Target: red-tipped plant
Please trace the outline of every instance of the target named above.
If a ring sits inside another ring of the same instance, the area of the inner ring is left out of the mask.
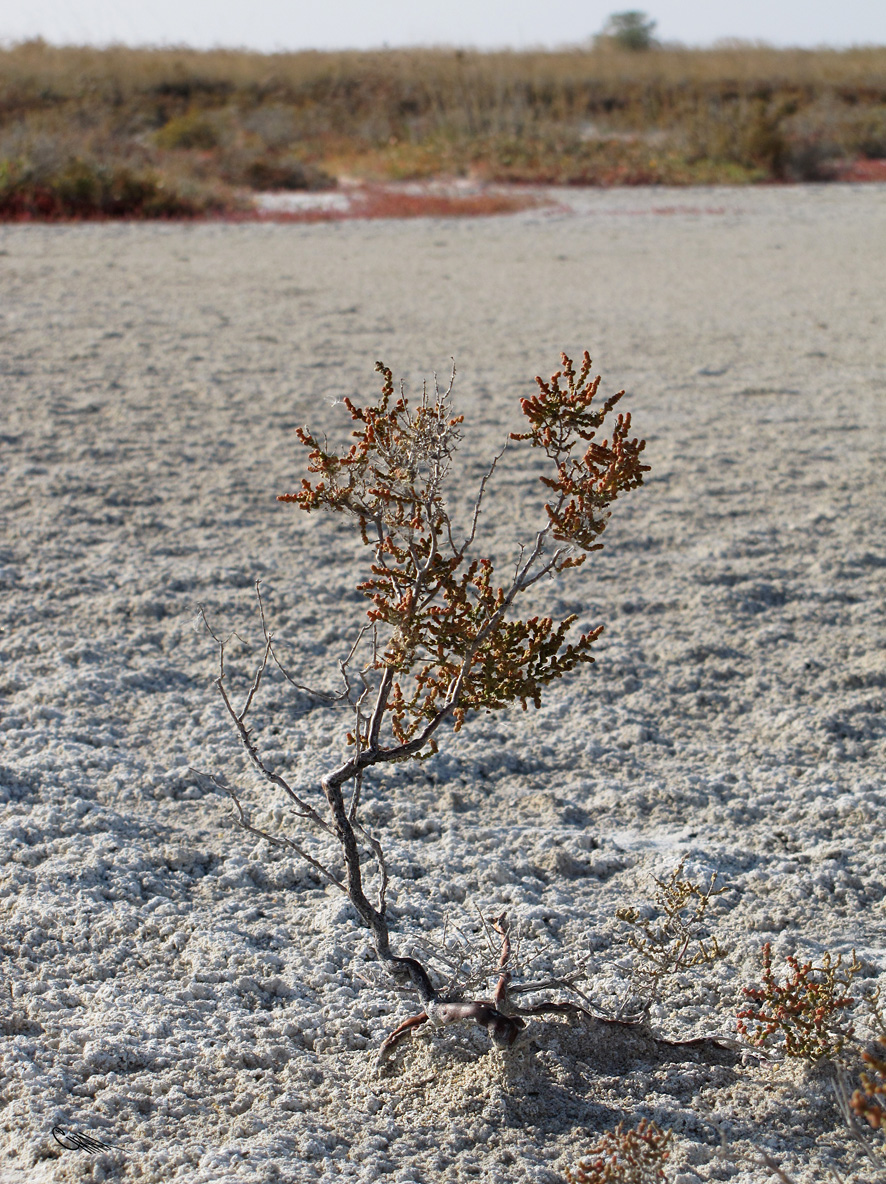
[[[503,941],[493,999],[468,1002],[439,995],[425,966],[391,951],[386,906],[388,874],[381,843],[360,821],[363,773],[377,764],[421,758],[435,752],[445,725],[458,732],[470,712],[496,711],[514,703],[540,705],[543,687],[592,659],[591,649],[603,626],[569,640],[575,617],[518,616],[516,605],[539,580],[579,567],[600,542],[614,500],[643,483],[643,442],[630,436],[630,415],[610,416],[623,391],[595,406],[599,378],[590,379],[591,360],[586,352],[578,374],[567,356],[549,382],[537,379],[539,394],[521,402],[529,427],[510,439],[543,450],[552,467],[542,481],[551,493],[541,522],[505,578],[498,576],[490,558],[473,556],[482,505],[496,460],[480,483],[466,533],[459,537],[447,506],[447,481],[461,433],[462,417],[452,413],[451,389],[424,389],[420,402],[412,407],[387,366],[376,364],[384,380],[379,400],[364,407],[343,400],[353,424],[352,444],[342,452],[332,451],[306,428],[297,435],[309,452],[308,473],[299,490],[279,497],[307,512],[325,510],[351,517],[371,555],[367,577],[356,585],[368,601],[367,617],[340,669],[343,684],[337,694],[318,696],[351,707],[350,754],[319,781],[324,800],[311,801],[260,755],[246,721],[269,663],[278,661],[262,609],[265,649],[241,709],[235,708],[229,690],[224,641],[216,636],[221,663],[216,684],[252,763],[266,780],[287,795],[301,823],[332,848],[324,852],[253,827],[235,796],[241,824],[274,843],[297,852],[347,895],[363,923],[371,930],[378,956],[397,977],[410,979],[426,1009],[406,1025],[475,1019],[500,1042],[511,1043],[523,1024],[510,1000],[511,957],[506,918],[495,920]],[[374,901],[364,887],[368,862],[376,866]],[[608,438],[597,439],[607,420],[611,424]],[[338,858],[343,858],[344,874],[333,869]]]
[[[572,1170],[566,1169],[566,1177],[569,1184],[658,1184],[665,1180],[664,1166],[669,1156],[670,1131],[663,1131],[653,1122],[641,1119],[635,1128],[625,1130],[623,1122],[613,1131],[605,1133],[587,1152]]]
[[[851,963],[843,969],[841,954],[834,960],[827,952],[818,968],[810,962],[801,964],[795,956],[785,958],[790,972],[783,984],[777,981],[772,969],[771,945],[767,942],[762,949],[762,986],[744,988],[744,994],[750,1001],[749,1005],[737,1014],[737,1030],[759,1047],[779,1040],[784,1054],[789,1057],[800,1057],[813,1061],[836,1056],[854,1032],[844,1013],[853,1008],[855,1000],[847,993],[853,979],[862,970],[854,955]]]

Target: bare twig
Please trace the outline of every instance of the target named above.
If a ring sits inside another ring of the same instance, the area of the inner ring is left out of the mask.
[[[219,669],[215,684],[249,758],[261,774],[271,783],[282,789],[296,806],[302,817],[310,821],[331,835],[332,829],[313,807],[297,794],[283,777],[275,771],[268,768],[260,756],[245,725],[243,715],[237,712],[232,703],[226,687],[225,650],[226,643],[218,638],[209,624],[201,607],[201,614],[208,630],[218,644],[219,652]],[[251,691],[246,704],[247,710],[252,700]],[[261,683],[258,675],[253,685]]]
[[[784,1184],[795,1184],[794,1179],[786,1173],[776,1161],[766,1152],[761,1152],[759,1163],[766,1168]]]
[[[237,795],[232,787],[225,784],[213,774],[191,768],[191,772],[211,782],[230,796],[238,812],[238,821],[243,829],[267,841],[271,845],[293,851],[313,867],[332,883],[345,893],[346,888],[343,882],[325,865],[316,859],[288,837],[275,835],[251,824]]]

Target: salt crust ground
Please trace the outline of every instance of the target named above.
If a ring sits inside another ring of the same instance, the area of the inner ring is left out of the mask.
[[[328,519],[305,519],[273,499],[301,475],[295,424],[344,429],[332,397],[373,391],[377,356],[415,383],[456,356],[467,430],[465,490],[512,425],[535,372],[550,373],[560,349],[591,349],[609,390],[624,384],[655,470],[646,488],[617,508],[607,548],[579,579],[547,590],[545,605],[607,626],[596,666],[551,691],[541,712],[479,719],[432,762],[370,783],[373,817],[391,853],[397,931],[405,942],[439,938],[444,920],[470,927],[476,909],[507,909],[549,952],[592,950],[597,998],[611,999],[624,958],[614,908],[650,898],[650,873],[716,871],[730,891],[718,900],[716,930],[730,958],[665,993],[653,1022],[668,1034],[731,1030],[741,985],[754,979],[763,941],[784,952],[858,951],[869,988],[886,973],[883,811],[884,695],[886,189],[839,187],[591,194],[578,211],[535,211],[500,220],[319,225],[105,225],[0,229],[3,352],[0,691],[2,837],[2,1181],[509,1181],[554,1183],[595,1132],[645,1115],[674,1130],[676,1184],[764,1178],[750,1158],[764,1147],[799,1181],[871,1179],[841,1128],[828,1082],[797,1068],[706,1057],[661,1058],[651,1043],[554,1021],[537,1025],[531,1046],[504,1058],[467,1030],[412,1042],[385,1079],[370,1076],[372,1050],[413,1003],[387,989],[346,906],[294,860],[276,858],[232,826],[226,800],[196,784],[189,764],[230,775],[269,822],[274,803],[255,790],[212,693],[213,652],[193,622],[200,602],[220,626],[257,639],[252,580],[262,576],[272,621],[293,664],[322,681],[358,618],[348,537]],[[306,787],[334,752],[341,722],[272,686],[273,717],[260,733]],[[499,478],[503,505],[483,519],[497,554],[511,555],[537,504],[532,474],[514,459]],[[86,1130],[121,1149],[98,1157],[53,1146],[53,1123]],[[719,1157],[720,1131],[737,1159]]]

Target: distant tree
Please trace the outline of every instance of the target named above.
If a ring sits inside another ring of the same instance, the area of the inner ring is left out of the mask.
[[[618,49],[633,52],[640,52],[648,50],[656,44],[653,35],[657,22],[649,17],[643,11],[631,10],[610,15],[598,40],[608,42]]]

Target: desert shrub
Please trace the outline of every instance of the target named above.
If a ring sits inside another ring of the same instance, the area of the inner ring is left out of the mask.
[[[716,888],[716,873],[705,887],[683,876],[684,859],[665,880],[652,877],[656,886],[652,917],[645,916],[637,907],[623,907],[616,910],[616,918],[628,928],[626,943],[633,952],[629,992],[623,1006],[647,1011],[674,975],[716,962],[724,956],[706,916],[710,900],[728,890]]]
[[[886,1017],[881,1006],[881,992],[879,988],[865,1000],[870,1012],[877,1035],[875,1043],[860,1054],[865,1068],[860,1075],[860,1088],[855,1089],[849,1098],[843,1090],[844,1111],[863,1119],[875,1131],[886,1133]],[[881,1168],[884,1163],[882,1143],[878,1152],[874,1152],[874,1160]],[[867,1149],[870,1157],[871,1149],[869,1145]]]
[[[828,180],[837,175],[841,162],[858,158],[878,159],[886,156],[886,106],[879,104],[856,105],[828,95],[793,110],[788,109],[780,123],[784,141],[783,173],[791,180]]]
[[[782,984],[777,981],[772,969],[771,945],[767,942],[762,949],[762,986],[743,988],[750,1005],[737,1013],[737,1030],[754,1044],[761,1047],[777,1041],[785,1055],[813,1061],[836,1057],[855,1030],[844,1014],[854,1006],[855,1000],[847,994],[853,980],[862,970],[853,954],[852,962],[844,968],[841,954],[835,959],[826,953],[819,967],[810,962],[802,963],[794,956],[787,956],[786,961],[790,973]]]
[[[247,133],[258,136],[265,148],[273,152],[290,149],[299,138],[299,130],[295,112],[291,108],[279,103],[261,105],[254,110],[245,112],[242,118],[242,126]]]
[[[0,160],[0,219],[58,219],[144,217],[192,217],[226,208],[222,201],[207,194],[189,193],[165,182],[155,170],[130,166],[124,163],[109,164],[74,156],[51,168],[35,169],[25,160]]]
[[[231,151],[223,154],[217,171],[224,181],[234,185],[241,185],[257,191],[285,190],[290,191],[316,191],[335,187],[335,179],[319,168],[290,155],[278,155],[248,150]]]
[[[427,1021],[434,1027],[470,1019],[486,1029],[497,1044],[511,1045],[525,1025],[524,1015],[583,1009],[567,1000],[521,1008],[513,1000],[510,927],[504,915],[491,922],[502,943],[492,998],[464,1000],[458,991],[439,991],[423,963],[392,950],[387,905],[389,874],[382,844],[364,817],[365,778],[375,766],[421,759],[436,751],[442,737],[456,734],[475,712],[498,712],[514,704],[539,707],[545,686],[589,662],[602,625],[572,638],[573,617],[519,616],[516,607],[540,580],[575,573],[601,544],[613,502],[644,482],[643,442],[631,436],[631,415],[614,413],[623,391],[595,404],[600,378],[591,378],[591,361],[586,352],[578,372],[567,355],[549,382],[537,378],[538,393],[521,401],[526,430],[510,433],[510,440],[544,456],[548,472],[541,480],[548,498],[536,529],[501,577],[488,555],[475,556],[483,503],[497,460],[480,483],[470,519],[460,531],[450,515],[451,472],[463,418],[452,411],[451,387],[426,389],[413,407],[382,362],[376,366],[383,379],[380,398],[365,406],[343,399],[353,425],[351,445],[339,453],[306,428],[296,433],[308,452],[308,473],[298,490],[278,498],[305,512],[323,511],[350,518],[369,553],[368,570],[355,588],[368,602],[366,617],[340,667],[341,685],[336,692],[310,690],[282,668],[261,606],[264,647],[240,707],[235,706],[226,658],[228,642],[213,632],[219,652],[218,691],[249,759],[265,783],[284,795],[304,832],[297,839],[253,826],[234,788],[218,780],[231,794],[244,828],[303,858],[348,898],[360,922],[370,930],[378,958],[394,978],[411,983],[425,1009],[395,1030],[381,1048],[382,1060],[402,1037]],[[315,791],[295,788],[284,766],[262,755],[249,719],[267,671],[276,667],[303,695],[348,709],[347,756],[323,774]]]
[[[785,175],[789,149],[783,124],[784,108],[763,98],[743,96],[734,93],[726,97],[716,94],[699,97],[672,127],[672,135],[683,147],[690,161],[726,161],[749,171],[750,179]]]
[[[848,128],[845,136],[847,143],[846,155],[851,155],[856,152],[869,159],[886,159],[886,102],[876,107],[859,112],[851,121],[847,120]]]
[[[155,135],[155,141],[159,147],[172,150],[199,150],[210,151],[221,146],[224,140],[224,131],[217,115],[196,109],[169,120]]]
[[[585,1154],[572,1169],[567,1168],[566,1177],[569,1184],[659,1184],[666,1179],[664,1167],[669,1155],[670,1131],[663,1131],[653,1122],[641,1119],[635,1128],[626,1130],[622,1122],[614,1131],[605,1133]]]
[[[59,127],[56,120],[25,120],[5,130],[0,140],[0,219],[31,219],[192,217],[237,208],[232,194],[216,182],[200,183],[190,176],[159,167],[149,151],[140,145],[119,153],[107,128],[89,126]]]
[[[153,143],[165,153],[173,154],[179,172],[183,169],[204,180],[218,176],[225,184],[257,190],[319,190],[334,187],[335,179],[317,166],[307,162],[292,152],[269,147],[259,131],[269,127],[269,119],[245,118],[234,108],[206,111],[197,108],[172,118],[153,136]]]

